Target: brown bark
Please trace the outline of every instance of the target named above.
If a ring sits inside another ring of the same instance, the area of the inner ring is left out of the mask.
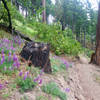
[[[28,60],[28,64],[30,67],[32,63],[35,67],[40,67],[45,71],[43,72],[50,73],[52,72],[51,65],[49,57],[50,47],[50,45],[48,44],[37,42],[28,42],[30,43],[26,43],[21,52],[20,55],[22,58],[23,59],[24,58],[27,62]]]
[[[95,64],[100,65],[100,1],[99,4],[98,17],[97,27],[96,40],[96,49],[94,54],[92,54],[90,63],[94,63]]]
[[[43,11],[42,16],[42,20],[45,24],[46,22],[46,1],[44,0],[42,0],[42,5],[44,10]]]

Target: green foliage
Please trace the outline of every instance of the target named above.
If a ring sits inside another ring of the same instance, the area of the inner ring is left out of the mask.
[[[44,96],[39,96],[35,98],[37,99],[35,100],[48,100],[48,98]]]
[[[17,85],[21,88],[19,89],[21,93],[26,92],[33,89],[36,85],[36,83],[29,77],[28,76],[25,80],[21,77],[17,78],[16,81]]]
[[[37,31],[37,34],[35,36],[39,41],[48,42],[51,44],[51,50],[53,51],[58,55],[66,53],[66,54],[73,55],[77,55],[79,54],[81,50],[81,46],[80,43],[79,43],[75,40],[74,40],[70,37],[67,36],[67,32],[68,33],[70,34],[71,32],[68,28],[68,32],[66,29],[66,36],[64,31],[64,34],[63,31],[62,32],[59,25],[49,25],[37,22],[29,21],[29,23],[33,25],[35,30]]]
[[[86,48],[83,48],[85,55],[87,55],[90,59],[91,55],[95,52],[94,51]]]
[[[66,36],[65,38],[62,34],[58,35],[57,35],[51,38],[52,39],[51,42],[52,47],[57,55],[64,54],[74,55],[74,56],[79,54],[81,50],[81,46],[80,43],[79,43],[76,41]]]
[[[11,61],[8,61],[8,57],[6,56],[5,56],[5,60],[3,64],[0,65],[0,70],[3,74],[12,75],[10,74],[14,73],[15,69],[13,72],[11,69],[13,63],[12,59]],[[1,62],[1,57],[0,60]]]
[[[18,20],[15,19],[13,25],[14,23],[14,27],[18,30],[19,30],[24,34],[28,35],[29,37],[33,39],[33,38],[37,33],[37,32],[32,25],[27,23],[28,22],[23,23]]]
[[[28,19],[30,20],[25,20],[22,16],[16,9],[13,5],[12,7],[10,3],[8,3],[8,6],[10,10],[13,23],[13,24],[17,30],[21,31],[22,33],[26,34],[33,39],[33,38],[37,39],[37,41],[49,42],[51,45],[51,50],[55,52],[55,54],[59,55],[62,54],[66,54],[73,55],[75,56],[79,54],[81,50],[81,46],[77,41],[72,39],[72,31],[68,29],[65,29],[67,30],[63,32],[62,30],[61,32],[61,29],[59,25],[49,25],[37,22],[36,20],[35,22],[36,18],[34,21],[34,18]],[[7,17],[7,12],[4,14],[6,14],[5,16]]]
[[[62,100],[67,100],[66,94],[60,90],[60,88],[55,84],[57,83],[51,82],[47,84],[42,86],[42,91],[47,93],[50,94],[57,96]]]
[[[74,55],[74,56],[79,54],[81,50],[81,46],[77,41],[72,39],[72,34],[71,36],[69,35],[73,33],[72,32],[69,28],[67,31],[67,28],[64,32],[60,29],[60,25],[49,25],[37,22],[37,20],[36,22],[34,18],[30,20],[26,20],[25,23],[26,24],[24,24],[17,20],[13,21],[15,22],[14,26],[23,33],[27,34],[27,35],[33,39],[36,39],[38,41],[47,42],[51,44],[51,50],[55,52],[57,55],[64,54]]]
[[[49,60],[51,61],[51,65],[53,73],[57,73],[55,72],[66,70],[66,65],[61,62],[61,61],[55,58],[56,59],[52,58]]]
[[[16,7],[13,5],[11,5],[11,2],[7,2],[7,5],[9,9],[11,16],[12,21],[13,23],[13,19],[19,20],[20,21],[24,23],[24,17],[18,12],[20,11],[17,11]],[[3,3],[1,3],[0,6],[0,23],[5,23],[6,24],[7,23],[8,25],[8,14],[5,8],[4,7]]]

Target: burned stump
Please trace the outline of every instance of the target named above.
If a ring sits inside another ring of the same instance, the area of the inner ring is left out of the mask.
[[[25,43],[25,45],[22,50],[20,54],[22,58],[23,58],[28,61],[29,61],[36,67],[40,67],[45,71],[43,72],[51,73],[52,72],[51,67],[49,56],[50,49],[50,45],[48,44],[46,44],[38,42],[29,42]]]

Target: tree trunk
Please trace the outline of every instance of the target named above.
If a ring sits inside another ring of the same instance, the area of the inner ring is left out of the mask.
[[[86,47],[85,42],[86,44],[86,30],[84,30],[84,47]]]
[[[46,22],[46,1],[44,0],[42,0],[42,5],[44,10],[43,11],[42,16],[42,20],[45,24]]]
[[[96,49],[94,54],[92,54],[90,63],[91,63],[95,64],[100,65],[100,1],[99,4],[98,17],[97,27],[96,40]]]
[[[9,23],[9,28],[12,29],[12,24],[10,12],[8,8],[7,4],[5,0],[2,0],[3,3],[6,10],[7,10]]]
[[[25,17],[26,15],[26,19],[28,15],[27,6],[26,9],[26,14]]]

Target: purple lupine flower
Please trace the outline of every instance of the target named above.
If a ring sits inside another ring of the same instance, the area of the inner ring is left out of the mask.
[[[18,59],[15,53],[13,55],[13,60],[14,62],[18,60]]]
[[[17,66],[15,61],[13,64],[13,67],[16,67]]]
[[[53,56],[54,59],[58,57],[57,56]]]
[[[70,92],[70,90],[71,89],[67,88],[66,87],[65,92]]]
[[[29,71],[27,71],[27,76],[29,73]]]
[[[3,60],[2,58],[0,64],[2,65],[4,61]]]
[[[4,49],[2,49],[1,53],[3,56],[4,53]]]
[[[9,48],[14,51],[16,49],[12,46]]]
[[[39,84],[42,84],[42,79],[40,79]]]
[[[2,59],[1,60],[3,63],[5,60],[5,56],[4,51],[2,51],[1,56]]]
[[[66,66],[67,69],[69,66],[68,62],[65,61],[64,63]]]
[[[40,77],[39,76],[35,78],[34,81],[34,82],[38,81]]]
[[[0,91],[3,87],[3,84],[0,84]]]
[[[19,39],[18,44],[21,45],[21,40],[20,41]]]
[[[21,77],[23,73],[24,72],[20,71],[19,76]]]
[[[12,51],[9,51],[8,57],[8,61],[11,61],[11,55],[12,57],[11,52]]]
[[[6,84],[8,84],[7,80],[5,83]]]
[[[16,61],[16,67],[19,68],[20,66],[20,65],[19,61]]]
[[[27,72],[26,71],[23,79],[26,80],[27,76]]]

